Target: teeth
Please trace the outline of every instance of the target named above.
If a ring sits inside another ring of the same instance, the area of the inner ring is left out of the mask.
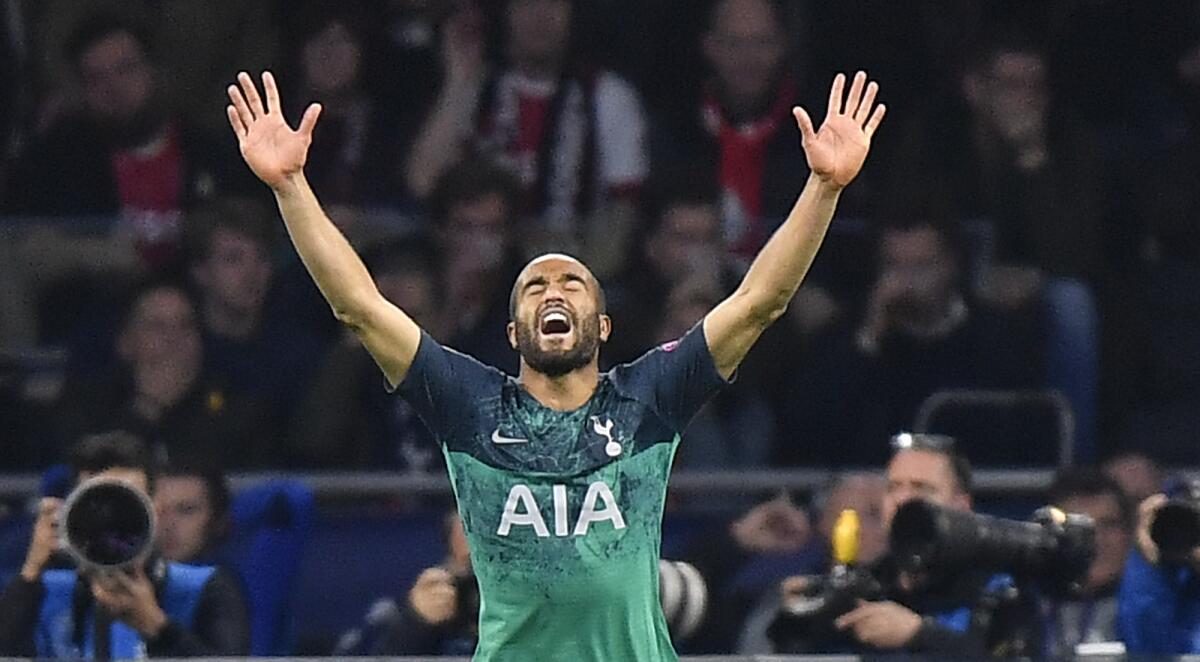
[[[546,322],[560,321],[566,323],[570,322],[567,317],[564,313],[555,311],[548,313],[544,316],[543,321]]]

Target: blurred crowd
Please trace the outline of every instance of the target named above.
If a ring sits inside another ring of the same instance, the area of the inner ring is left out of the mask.
[[[792,204],[808,173],[790,110],[796,103],[819,112],[832,73],[863,68],[879,81],[891,112],[860,181],[848,190],[815,268],[785,317],[751,355],[735,386],[710,403],[685,437],[678,467],[876,466],[888,457],[878,440],[936,410],[932,425],[958,435],[980,465],[1056,464],[1065,452],[1086,463],[1136,449],[1166,464],[1189,465],[1200,425],[1200,168],[1200,10],[1194,2],[1139,3],[1126,0],[838,2],[751,0],[396,0],[361,2],[7,0],[0,23],[0,368],[1,470],[42,469],[80,435],[122,428],[145,438],[159,460],[220,459],[223,469],[435,469],[440,457],[414,412],[387,393],[370,357],[337,324],[288,245],[268,194],[241,163],[224,118],[225,88],[239,71],[274,70],[292,121],[314,100],[325,106],[306,171],[327,212],[365,257],[382,290],[442,342],[513,373],[518,363],[504,336],[508,288],[524,259],[549,249],[576,253],[605,282],[615,331],[601,358],[609,366],[683,333],[728,292]],[[1056,396],[994,400],[930,410],[931,396],[964,391]],[[1061,417],[1073,416],[1073,448],[1063,451]]]

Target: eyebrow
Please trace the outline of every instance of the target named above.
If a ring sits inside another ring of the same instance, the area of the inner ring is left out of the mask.
[[[532,287],[538,285],[544,286],[548,284],[547,279],[543,276],[538,275],[532,278],[525,283],[521,289],[523,293]]]

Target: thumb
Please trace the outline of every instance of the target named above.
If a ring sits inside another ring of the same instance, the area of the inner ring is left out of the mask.
[[[793,108],[793,114],[801,133],[804,144],[808,144],[815,136],[815,131],[812,120],[804,108],[798,106]]]
[[[306,110],[299,125],[298,132],[306,137],[311,138],[315,125],[323,107],[318,103],[312,103]]]

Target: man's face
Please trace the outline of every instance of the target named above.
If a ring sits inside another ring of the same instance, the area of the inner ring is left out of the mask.
[[[1088,570],[1087,579],[1084,589],[1088,591],[1097,590],[1113,583],[1121,576],[1132,540],[1131,532],[1122,519],[1120,506],[1115,495],[1109,494],[1079,495],[1068,498],[1056,505],[1066,512],[1089,515],[1095,521],[1096,541],[1096,556]]]
[[[887,232],[882,241],[881,257],[880,287],[894,288],[895,296],[891,299],[890,312],[899,318],[914,317],[919,319],[926,316],[932,311],[944,310],[947,302],[954,294],[957,265],[938,232],[931,228],[917,227],[912,229]]]
[[[1017,113],[1041,116],[1046,110],[1048,105],[1047,73],[1045,64],[1038,54],[1009,51],[996,54],[987,73],[985,101],[989,112],[993,114],[997,122],[1007,121],[1002,115]]]
[[[207,547],[213,522],[213,513],[205,482],[198,476],[168,476],[159,478],[156,484],[154,499],[158,520],[158,548],[165,559],[180,562],[188,562],[197,558]]]
[[[540,64],[560,64],[565,60],[569,45],[572,7],[569,0],[509,0],[507,5],[508,45],[509,57],[515,62],[530,62]]]
[[[265,301],[272,276],[272,266],[262,245],[247,235],[222,227],[217,227],[212,234],[207,257],[197,266],[195,277],[203,289],[205,298],[223,307],[248,316],[258,316]]]
[[[720,255],[722,249],[720,241],[720,221],[716,207],[704,204],[678,204],[665,210],[658,228],[649,239],[646,249],[650,260],[660,275],[672,280],[681,280],[696,270],[719,267]]]
[[[883,501],[883,521],[885,530],[889,530],[893,517],[900,506],[914,499],[920,499],[935,505],[962,510],[971,510],[970,496],[961,491],[954,474],[949,458],[943,454],[922,450],[903,450],[896,453],[888,465],[886,477],[887,483]]]
[[[122,357],[137,367],[147,368],[168,364],[176,364],[181,370],[192,368],[199,364],[201,353],[201,341],[193,308],[189,300],[180,292],[173,288],[166,287],[152,290],[144,294],[135,305],[133,312],[121,337],[119,350]]]
[[[510,212],[504,196],[498,192],[491,192],[473,200],[459,202],[450,206],[444,221],[445,230],[443,236],[448,258],[451,262],[467,265],[478,271],[488,271],[503,266],[511,237],[508,231],[508,216]]]
[[[302,56],[305,78],[314,93],[324,95],[342,92],[354,86],[358,80],[361,60],[361,47],[353,32],[340,22],[332,22],[309,38],[303,47]]]
[[[881,475],[849,476],[839,482],[830,493],[822,510],[817,527],[826,540],[832,540],[836,520],[844,510],[854,510],[859,519],[859,545],[857,563],[870,563],[881,557],[886,547],[886,529],[882,516],[882,506],[886,493],[885,481]]]
[[[597,304],[598,291],[595,277],[579,261],[563,256],[544,256],[533,261],[522,271],[517,281],[515,315],[508,329],[510,344],[519,351],[526,364],[534,370],[552,377],[562,376],[596,361],[600,343],[607,340],[610,328],[608,317],[599,312]]]
[[[721,90],[736,104],[744,106],[761,106],[771,93],[786,51],[786,37],[773,9],[766,0],[725,0],[715,9],[713,28],[703,37],[703,52],[714,72]]]
[[[85,105],[92,115],[104,122],[121,125],[138,116],[148,106],[153,90],[153,71],[140,44],[135,37],[126,32],[116,32],[95,43],[80,55],[79,65]]]

